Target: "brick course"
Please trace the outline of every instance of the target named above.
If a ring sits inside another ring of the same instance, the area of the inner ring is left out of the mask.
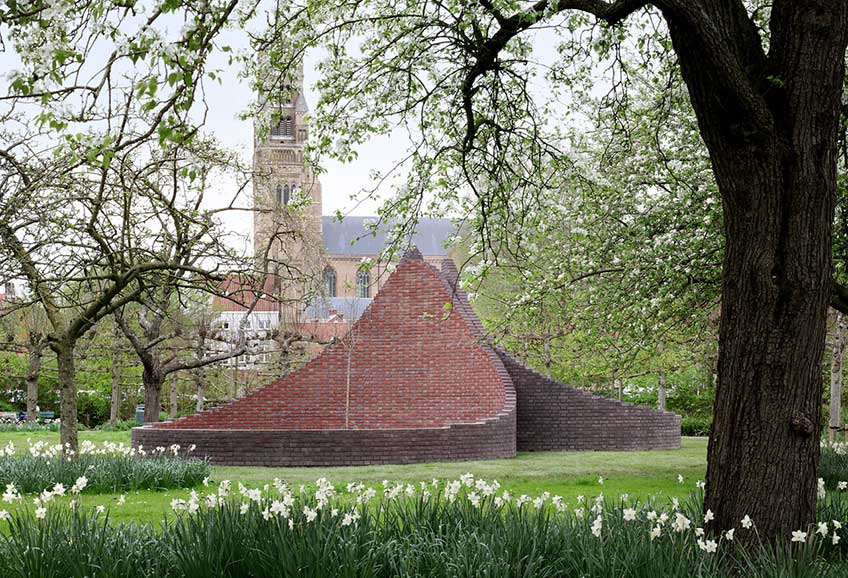
[[[492,348],[464,293],[457,288],[457,270],[447,259],[440,272],[426,263],[413,247],[344,340],[331,345],[306,366],[224,406],[166,422],[133,429],[133,446],[196,445],[196,453],[217,464],[283,466],[354,465],[464,460],[513,457],[518,450],[555,449],[650,449],[680,447],[680,417],[600,398],[564,386],[530,370],[505,353]],[[349,363],[350,367],[350,429],[343,428]]]
[[[676,449],[680,447],[680,419],[679,415],[596,396],[584,391],[566,386],[530,369],[504,351],[497,350],[513,382],[517,396],[517,447],[519,451],[548,450],[627,450]]]

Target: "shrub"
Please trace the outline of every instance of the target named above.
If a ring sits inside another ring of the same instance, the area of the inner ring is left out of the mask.
[[[323,479],[310,492],[293,492],[280,481],[262,490],[239,487],[237,493],[226,480],[207,495],[172,501],[178,515],[159,531],[150,525],[112,525],[106,513],[66,506],[68,498],[49,498],[41,511],[18,504],[10,516],[10,531],[0,532],[0,576],[74,577],[99,576],[162,578],[254,578],[300,576],[369,577],[475,577],[480,576],[716,578],[781,576],[831,578],[844,575],[845,542],[834,544],[832,534],[846,532],[830,522],[847,514],[839,494],[823,502],[819,518],[828,525],[825,537],[808,528],[806,541],[751,548],[738,542],[756,538],[756,528],[737,527],[735,537],[698,535],[703,513],[700,493],[683,504],[597,499],[568,506],[555,496],[510,496],[491,483],[465,476],[459,481],[418,486],[388,485],[379,490],[351,484],[342,494]]]
[[[37,442],[25,453],[19,455],[11,444],[0,452],[0,488],[12,483],[18,491],[26,493],[39,492],[59,482],[69,489],[81,476],[87,479],[86,490],[92,492],[120,492],[144,489],[184,488],[198,485],[202,480],[210,475],[210,466],[203,460],[179,457],[176,451],[162,449],[149,453],[141,453],[122,444],[105,443],[100,448],[87,441],[80,446],[80,455],[74,460],[63,459],[60,446],[50,446],[43,442]]]
[[[685,436],[708,436],[710,432],[712,421],[712,417],[710,416],[705,417],[697,416],[683,416],[681,419],[681,433]]]
[[[108,422],[110,414],[110,398],[104,394],[99,392],[80,392],[78,399],[78,418],[80,422],[89,428]]]
[[[138,427],[139,424],[134,420],[118,420],[113,428],[107,423],[96,426],[95,429],[101,431],[128,431],[135,427]]]

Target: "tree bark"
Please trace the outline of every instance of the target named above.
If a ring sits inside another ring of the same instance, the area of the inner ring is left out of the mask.
[[[77,401],[77,391],[75,380],[74,342],[53,342],[51,346],[57,357],[58,378],[60,389],[61,403],[60,416],[61,420],[60,433],[60,442],[66,453],[76,456],[78,448]]]
[[[164,382],[166,377],[158,360],[158,352],[154,352],[148,362],[143,362],[143,367],[142,380],[144,391],[144,401],[145,405],[144,416],[145,423],[158,422],[161,410],[161,394]]]
[[[740,3],[698,3],[699,21],[692,20],[692,13],[666,13],[672,40],[711,161],[723,203],[726,246],[724,257],[717,388],[712,430],[709,442],[705,507],[715,514],[708,531],[733,529],[746,514],[754,520],[761,539],[786,538],[790,531],[808,527],[815,519],[822,394],[821,360],[825,342],[827,309],[831,293],[831,235],[836,189],[836,150],[848,17],[845,1],[803,0],[773,4],[769,55],[762,51],[759,35]]]
[[[109,423],[111,428],[115,428],[119,418],[121,399],[121,380],[120,357],[120,349],[118,345],[118,336],[116,330],[115,340],[113,347],[111,366],[111,389],[110,412],[110,419]]]
[[[658,407],[660,411],[666,411],[666,375],[665,368],[661,358],[660,362],[658,381]],[[658,355],[661,357],[664,351],[664,343],[661,341],[658,345]]]
[[[44,344],[41,340],[34,342],[30,340],[28,352],[28,371],[25,379],[27,395],[27,421],[33,423],[37,421],[38,417],[38,390],[40,370],[42,361]]]
[[[202,377],[198,377],[196,383],[196,412],[200,412],[204,409],[205,392],[205,388],[204,383]]]
[[[171,380],[170,389],[170,410],[169,414],[171,418],[176,418],[178,414],[178,384],[176,376],[172,376]]]
[[[846,340],[844,318],[838,311],[835,315],[835,323],[833,343],[832,342],[830,404],[828,437],[830,442],[834,442],[837,433],[841,427],[841,397],[844,353],[845,353]]]

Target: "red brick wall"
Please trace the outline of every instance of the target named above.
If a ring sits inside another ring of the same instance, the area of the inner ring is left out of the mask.
[[[304,367],[244,397],[224,406],[154,426],[160,428],[198,429],[335,430],[344,428],[348,371],[350,378],[350,428],[360,430],[417,428],[434,428],[460,423],[474,423],[497,415],[504,407],[508,379],[498,358],[481,340],[476,327],[469,325],[467,316],[446,309],[444,304],[456,300],[449,286],[436,270],[419,258],[408,258],[402,261],[369,308],[363,314],[348,337],[333,345]]]

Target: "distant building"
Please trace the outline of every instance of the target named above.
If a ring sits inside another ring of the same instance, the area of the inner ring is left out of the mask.
[[[377,217],[350,216],[342,219],[322,214],[322,186],[304,163],[304,150],[309,137],[308,108],[303,93],[302,72],[297,75],[296,85],[287,90],[270,90],[270,94],[282,95],[275,99],[269,96],[263,112],[271,121],[271,128],[264,135],[257,129],[254,141],[254,207],[253,232],[255,257],[277,282],[269,280],[260,299],[240,328],[247,307],[241,304],[252,300],[215,298],[219,329],[234,333],[242,329],[249,340],[266,340],[284,324],[322,342],[344,335],[349,325],[361,315],[391,273],[393,264],[380,260],[381,252],[388,246],[391,224],[381,223]],[[421,218],[413,234],[404,244],[414,243],[428,262],[438,264],[449,255],[445,244],[457,228],[449,219]],[[276,297],[300,303],[292,311]],[[232,286],[231,290],[244,292],[248,289]],[[260,354],[257,361],[268,358]]]

